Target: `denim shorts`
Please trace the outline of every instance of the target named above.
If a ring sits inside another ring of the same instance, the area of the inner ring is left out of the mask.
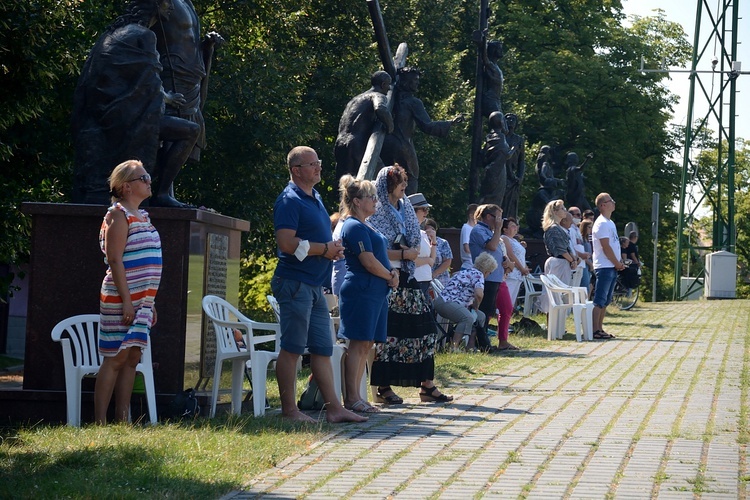
[[[595,270],[596,278],[596,282],[593,301],[594,305],[603,308],[611,303],[616,282],[617,274],[617,270],[611,266],[607,268],[600,268]]]
[[[321,286],[316,287],[296,280],[274,276],[271,282],[271,288],[274,296],[279,303],[280,313],[281,341],[281,349],[294,354],[302,355],[306,348],[313,354],[331,357],[333,350],[330,317],[327,303]]]

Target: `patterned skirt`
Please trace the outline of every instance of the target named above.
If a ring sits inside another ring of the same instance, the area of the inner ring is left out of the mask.
[[[391,292],[388,299],[388,326],[386,343],[377,344],[371,375],[371,384],[382,387],[391,385],[405,387],[419,387],[422,381],[434,379],[434,358],[437,336],[435,324],[428,300],[417,281],[408,281],[408,275],[402,272],[399,287]]]

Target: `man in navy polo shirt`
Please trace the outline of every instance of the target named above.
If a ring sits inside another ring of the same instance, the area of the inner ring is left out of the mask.
[[[282,407],[282,415],[287,419],[306,422],[316,421],[298,410],[295,400],[296,366],[299,358],[307,347],[311,356],[311,370],[326,402],[326,418],[330,423],[367,421],[367,418],[351,412],[343,407],[334,389],[331,359],[333,347],[327,303],[321,286],[331,274],[331,261],[343,257],[343,247],[340,241],[332,241],[329,215],[318,192],[313,188],[321,179],[322,163],[314,149],[299,145],[289,152],[287,159],[291,180],[276,200],[274,207],[274,222],[279,261],[270,286],[280,308],[281,344],[276,369]]]

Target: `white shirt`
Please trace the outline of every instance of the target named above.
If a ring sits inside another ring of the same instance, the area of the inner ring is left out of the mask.
[[[593,236],[593,263],[595,269],[606,268],[614,268],[615,264],[605,255],[601,243],[601,239],[608,239],[610,247],[614,253],[615,257],[619,259],[621,252],[618,233],[614,222],[600,214],[593,225],[592,238]]]
[[[428,282],[432,280],[432,269],[430,265],[426,264],[421,266],[416,266],[414,273],[414,278],[420,282]],[[431,247],[429,236],[422,229],[421,236],[419,257],[430,257]]]
[[[460,235],[460,255],[462,263],[461,268],[464,269],[468,269],[473,267],[473,263],[470,251],[465,251],[464,246],[465,244],[468,245],[470,237],[471,231],[473,227],[466,222],[462,227]]]
[[[578,254],[578,252],[585,252],[582,236],[578,227],[573,223],[568,230],[570,239],[570,245],[572,250]],[[585,262],[582,257],[578,265],[579,268],[583,268],[585,266]]]

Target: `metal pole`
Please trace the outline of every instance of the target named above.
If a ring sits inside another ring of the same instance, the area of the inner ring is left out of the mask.
[[[658,242],[659,209],[659,193],[653,191],[652,196],[652,215],[651,219],[652,227],[653,252],[652,273],[652,302],[656,302],[657,286],[658,254],[657,256]]]

